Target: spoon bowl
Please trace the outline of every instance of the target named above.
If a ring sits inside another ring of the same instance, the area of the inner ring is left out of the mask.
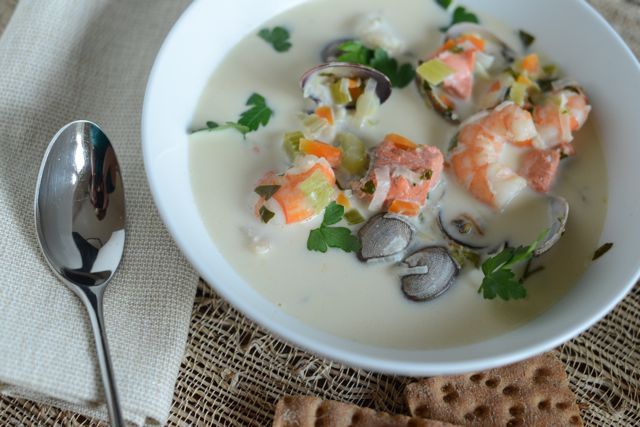
[[[54,136],[45,153],[38,177],[35,198],[35,218],[38,240],[47,262],[62,282],[80,298],[87,309],[96,341],[96,347],[110,420],[113,426],[124,425],[118,401],[108,349],[104,325],[102,303],[104,290],[118,268],[124,251],[125,235],[125,211],[124,190],[119,166],[114,150],[107,137],[97,125],[88,121],[76,121],[66,125]]]

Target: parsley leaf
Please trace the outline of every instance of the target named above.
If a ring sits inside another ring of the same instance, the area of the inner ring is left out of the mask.
[[[264,198],[265,201],[269,200],[281,187],[280,185],[259,185],[261,186],[257,186],[254,190],[257,194]]]
[[[389,56],[387,52],[381,48],[373,50],[366,47],[359,41],[347,41],[338,46],[341,53],[337,58],[338,61],[367,65],[381,72],[387,76],[391,82],[392,87],[402,88],[408,85],[415,78],[415,68],[409,63],[399,65],[397,60]]]
[[[454,11],[452,17],[451,23],[446,27],[441,28],[442,33],[443,32],[447,31],[450,27],[454,25],[462,22],[479,23],[478,17],[473,13],[469,11],[463,6],[458,6]]]
[[[248,131],[256,131],[260,125],[266,126],[274,112],[267,105],[264,97],[256,93],[253,93],[245,104],[252,107],[241,114],[237,124],[244,126],[250,130]]]
[[[228,129],[234,129],[241,133],[244,137],[248,132],[251,132],[249,128],[243,125],[233,122],[228,121],[221,125],[216,122],[212,121],[207,121],[206,126],[208,127],[195,130],[191,132],[192,134],[197,132],[210,131],[218,131]]]
[[[506,301],[513,299],[521,299],[527,297],[527,292],[522,283],[522,280],[517,280],[513,271],[512,267],[524,261],[530,260],[533,256],[533,253],[547,234],[549,230],[544,230],[535,241],[528,246],[520,246],[516,248],[511,247],[507,247],[497,254],[483,262],[481,267],[484,277],[478,293],[482,292],[484,299],[493,299],[497,296]]]
[[[452,0],[435,0],[437,4],[441,6],[443,9],[447,10],[451,4],[452,2]]]
[[[361,42],[352,40],[342,43],[339,47],[339,51],[343,53],[337,57],[337,61],[359,64],[368,65],[370,60],[373,56],[373,51],[365,47]]]
[[[518,33],[520,39],[525,49],[529,47],[530,47],[530,45],[534,43],[535,39],[535,37],[529,33],[523,30],[519,30]]]
[[[324,226],[334,225],[341,220],[344,214],[344,207],[334,202],[332,202],[326,207],[322,224]]]
[[[278,52],[285,52],[289,50],[292,45],[289,40],[290,35],[288,31],[284,27],[277,26],[270,30],[267,28],[262,29],[258,32],[258,36],[268,43],[272,45],[274,49]]]
[[[321,227],[311,230],[307,242],[307,249],[311,251],[317,251],[325,253],[329,247],[341,249],[346,252],[352,252],[360,249],[360,241],[356,236],[352,235],[351,230],[345,227],[331,227],[331,225],[338,223],[342,218],[344,214],[344,207],[332,201],[326,208]]]
[[[613,247],[613,243],[612,242],[608,242],[599,247],[594,253],[593,258],[592,256],[592,261],[595,261],[607,252]]]

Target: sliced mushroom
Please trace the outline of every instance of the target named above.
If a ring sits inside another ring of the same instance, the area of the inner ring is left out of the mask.
[[[548,233],[538,247],[534,252],[534,256],[539,256],[548,251],[560,238],[564,232],[569,213],[569,205],[565,198],[557,196],[549,196],[549,213],[551,218],[551,222]]]
[[[350,78],[359,78],[363,80],[373,79],[376,83],[375,90],[381,104],[385,102],[391,94],[392,90],[391,83],[388,77],[376,69],[364,65],[342,62],[329,62],[312,68],[305,72],[300,79],[300,85],[303,90],[305,97],[313,98],[316,102],[324,97],[321,93],[323,87],[328,89],[324,82],[326,77],[333,77],[337,79],[345,77]]]
[[[402,290],[409,299],[416,301],[428,301],[436,298],[448,290],[454,281],[459,272],[460,268],[456,262],[451,256],[446,248],[439,246],[433,246],[424,248],[413,253],[404,260],[403,264],[410,269],[415,269],[417,273],[404,275],[401,279],[402,286]]]
[[[371,218],[362,226],[358,232],[361,244],[361,248],[357,255],[361,261],[370,263],[377,262],[396,261],[401,257],[413,238],[413,229],[411,225],[399,216],[385,213],[375,215]]]

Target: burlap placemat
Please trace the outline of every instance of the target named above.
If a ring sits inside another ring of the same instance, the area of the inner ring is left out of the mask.
[[[409,378],[376,374],[320,359],[290,346],[272,336],[237,312],[201,282],[194,305],[188,342],[174,396],[169,425],[269,425],[276,400],[284,393],[315,394],[322,397],[351,402],[389,412],[405,412],[402,391]],[[566,366],[573,389],[584,406],[583,415],[586,424],[593,426],[640,426],[640,285],[636,285],[630,294],[608,316],[584,333],[555,350]],[[19,399],[0,397],[0,425],[20,426],[41,425],[102,425],[95,421],[73,413]],[[614,26],[636,53],[640,56],[640,0],[589,0]],[[0,31],[4,26],[17,0],[0,0]]]

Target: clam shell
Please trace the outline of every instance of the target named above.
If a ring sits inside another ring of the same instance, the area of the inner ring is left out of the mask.
[[[362,226],[358,232],[361,244],[361,248],[357,255],[360,260],[364,262],[375,262],[396,261],[401,257],[413,238],[413,228],[408,222],[397,216],[382,213],[376,215],[371,218]]]
[[[410,274],[406,275],[401,278],[402,290],[406,297],[415,301],[428,301],[436,298],[448,290],[455,280],[459,272],[460,268],[453,258],[451,257],[447,248],[439,246],[433,246],[421,249],[408,256],[403,262],[408,268],[427,268],[427,272],[419,274]]]
[[[374,79],[377,83],[376,88],[376,92],[381,104],[385,102],[391,94],[392,90],[391,82],[387,76],[374,68],[359,64],[355,64],[343,62],[330,62],[321,64],[306,71],[300,78],[300,87],[304,90],[306,84],[315,76],[321,73],[330,74],[340,78],[345,77],[354,77],[366,79]]]
[[[569,213],[569,205],[565,198],[557,196],[549,196],[549,214],[551,219],[551,223],[547,235],[534,252],[534,256],[539,256],[548,251],[560,238],[564,232]]]

